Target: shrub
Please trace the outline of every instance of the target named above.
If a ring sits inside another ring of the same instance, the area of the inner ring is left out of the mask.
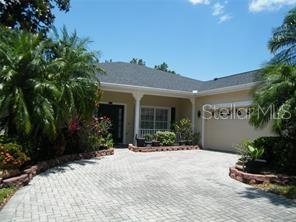
[[[174,132],[164,131],[165,132],[158,131],[155,136],[156,136],[156,138],[160,143],[161,146],[170,146],[174,144],[176,140],[176,134]]]
[[[192,144],[194,145],[198,145],[200,137],[200,133],[193,133],[192,136]]]
[[[112,124],[110,119],[106,117],[95,117],[90,121],[79,121],[74,117],[68,129],[67,140],[66,154],[97,150],[103,147],[109,147],[107,148],[113,147],[113,143],[112,134],[109,133],[110,127],[111,129]]]
[[[22,146],[19,145],[15,143],[9,143],[5,144],[0,144],[0,168],[3,169],[17,169],[23,165],[23,164],[29,160],[29,159],[25,153],[23,151]]]
[[[191,140],[192,138],[192,125],[190,120],[186,118],[184,118],[175,123],[174,128],[175,133],[180,135],[181,139],[184,140]]]
[[[235,148],[237,151],[241,156],[240,161],[244,162],[243,163],[247,162],[248,158],[248,146],[252,144],[252,142],[248,140],[243,140],[242,142],[236,145],[235,144]]]
[[[258,147],[261,147],[265,149],[265,153],[262,158],[265,158],[269,164],[270,168],[271,168],[276,171],[289,174],[296,174],[296,141],[292,139],[281,137],[262,137],[255,140],[254,140],[253,144]]]
[[[152,141],[154,139],[154,135],[150,134],[146,134],[144,135],[145,141]]]

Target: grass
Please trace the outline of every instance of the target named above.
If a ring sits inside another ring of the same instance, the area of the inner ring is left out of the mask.
[[[0,210],[1,208],[6,202],[14,193],[16,190],[16,188],[14,187],[7,187],[3,188],[0,188]]]
[[[290,199],[296,199],[296,185],[282,185],[267,183],[263,183],[255,186],[263,190],[272,192],[286,197]]]

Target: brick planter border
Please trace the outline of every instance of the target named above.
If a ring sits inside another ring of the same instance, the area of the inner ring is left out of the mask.
[[[169,146],[151,147],[139,147],[132,145],[134,144],[129,144],[128,147],[129,150],[135,152],[153,152],[170,151],[187,150],[194,150],[199,149],[199,146],[196,145],[192,146]]]
[[[12,185],[18,187],[26,185],[30,182],[34,176],[51,168],[60,165],[73,161],[77,160],[94,158],[96,157],[100,157],[114,154],[114,150],[113,148],[111,149],[82,153],[76,154],[66,155],[52,159],[40,162],[35,165],[32,166],[23,171],[20,175],[13,177],[5,179],[0,178],[0,187],[10,186]]]
[[[253,174],[241,171],[235,167],[230,167],[229,170],[229,176],[234,179],[244,183],[252,185],[253,184],[272,183],[280,184],[284,185],[286,184],[295,183],[295,178],[293,177],[278,175],[268,174],[270,175],[257,174]]]

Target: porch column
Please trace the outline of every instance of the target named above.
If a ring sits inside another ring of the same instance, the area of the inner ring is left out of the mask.
[[[143,98],[143,93],[139,92],[135,92],[134,91],[133,96],[135,100],[135,114],[134,131],[134,140],[135,142],[135,137],[138,133],[139,135],[140,115],[140,103],[142,96]]]
[[[192,128],[192,132],[195,132],[195,121],[196,111],[195,102],[195,98],[190,98],[191,106],[192,104],[191,118]]]
[[[205,132],[205,117],[204,106],[202,107],[201,118],[201,144],[202,148],[204,148]]]

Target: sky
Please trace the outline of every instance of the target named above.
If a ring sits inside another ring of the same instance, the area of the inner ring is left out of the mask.
[[[129,62],[134,57],[143,59],[149,67],[165,62],[169,65],[169,69],[173,70],[182,75],[201,80],[209,80],[219,77],[261,68],[272,56],[268,50],[267,45],[272,33],[272,29],[280,25],[287,12],[296,5],[296,0],[71,0],[71,10],[67,13],[56,11],[55,27],[59,28],[65,25],[69,31],[77,30],[79,37],[88,37],[92,42],[89,46],[90,50],[100,51],[100,61],[108,60]]]

